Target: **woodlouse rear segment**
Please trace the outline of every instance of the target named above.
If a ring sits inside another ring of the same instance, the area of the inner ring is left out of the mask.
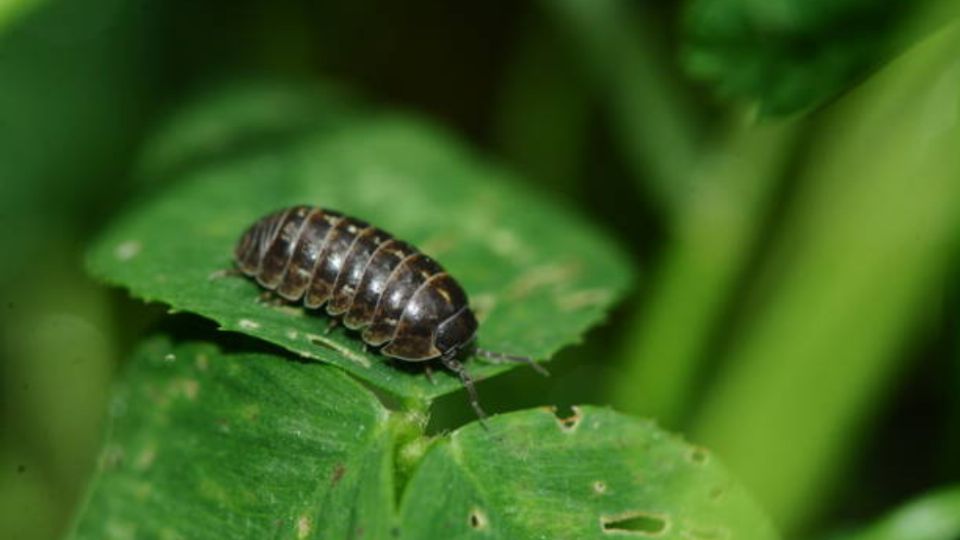
[[[439,264],[412,246],[365,222],[334,211],[308,206],[295,206],[271,214],[254,223],[242,236],[235,249],[235,261],[241,272],[256,279],[259,284],[290,301],[302,301],[305,308],[316,309],[324,306],[328,315],[341,317],[347,328],[361,331],[362,340],[379,348],[383,354],[406,361],[417,362],[438,358],[464,381],[478,415],[485,416],[478,404],[471,378],[457,358],[458,354],[472,345],[478,325],[463,289]],[[495,360],[532,362],[527,358],[504,355],[477,350],[479,354]]]

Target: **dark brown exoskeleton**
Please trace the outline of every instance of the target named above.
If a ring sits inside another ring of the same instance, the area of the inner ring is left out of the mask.
[[[471,403],[481,420],[485,415],[479,405],[473,381],[459,359],[462,355],[472,353],[497,361],[524,361],[545,373],[544,369],[528,358],[489,352],[475,347],[475,338],[478,325],[463,289],[439,264],[410,245],[367,223],[331,210],[307,206],[295,206],[265,216],[248,228],[235,247],[235,261],[241,273],[255,278],[261,286],[292,302],[302,301],[306,308],[317,309],[325,305],[327,314],[340,318],[347,328],[361,331],[363,342],[380,348],[381,354],[408,362],[419,362],[437,359],[458,375],[469,392]]]

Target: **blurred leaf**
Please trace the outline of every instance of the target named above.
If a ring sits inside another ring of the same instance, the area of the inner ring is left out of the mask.
[[[89,497],[79,516],[73,538],[317,538],[350,537],[387,538],[393,511],[392,438],[388,425],[389,414],[371,393],[338,369],[312,363],[300,363],[262,354],[224,354],[208,343],[174,346],[164,337],[148,341],[134,358],[110,407],[112,426]]]
[[[554,0],[541,2],[543,10],[552,18],[572,43],[570,49],[579,53],[579,60],[587,80],[592,83],[599,100],[606,108],[618,142],[636,181],[643,182],[660,204],[669,211],[683,204],[689,192],[699,149],[701,133],[692,102],[665,59],[669,57],[666,41],[659,33],[653,14],[639,3],[622,0]]]
[[[0,260],[0,284],[33,271],[30,263],[42,257],[52,237],[60,246],[82,234],[77,228],[78,219],[93,214],[124,187],[114,181],[128,163],[146,112],[152,107],[141,102],[150,90],[145,83],[151,69],[142,57],[150,30],[144,16],[147,6],[123,0],[79,0],[37,2],[0,31],[0,241],[6,253]]]
[[[695,182],[700,188],[689,196],[687,203],[676,215],[672,240],[667,246],[649,288],[651,297],[639,307],[625,335],[623,347],[624,369],[613,377],[613,401],[625,412],[656,418],[667,427],[678,427],[688,410],[696,404],[696,390],[715,335],[727,315],[726,307],[734,295],[763,232],[763,224],[803,124],[787,120],[774,122],[740,122],[731,129],[726,141],[701,160]]]
[[[23,16],[43,2],[45,0],[0,0],[0,33],[2,33],[6,26],[16,22],[18,18]]]
[[[46,255],[42,269],[21,280],[5,294],[0,329],[0,420],[5,436],[30,449],[31,456],[42,465],[43,470],[34,470],[36,477],[53,481],[66,511],[71,509],[85,482],[102,438],[102,417],[117,352],[116,335],[111,309],[111,292],[84,275],[77,262],[80,256],[62,245],[48,240],[47,245],[53,252]]]
[[[527,191],[503,172],[480,163],[448,137],[414,121],[395,118],[361,122],[334,135],[306,139],[270,153],[235,158],[192,173],[159,198],[131,213],[109,230],[90,252],[89,265],[94,275],[129,288],[137,297],[165,302],[176,309],[195,312],[218,321],[224,329],[239,331],[281,345],[306,357],[334,363],[376,385],[402,396],[428,398],[459,389],[455,376],[440,372],[434,385],[418,370],[404,370],[375,352],[365,352],[357,334],[342,329],[325,336],[326,318],[293,306],[271,307],[258,302],[259,287],[251,280],[240,278],[210,279],[215,272],[231,267],[233,246],[247,226],[266,213],[289,205],[307,203],[338,209],[371,222],[411,242],[437,258],[466,288],[482,322],[478,340],[483,348],[545,359],[566,344],[575,343],[587,328],[602,319],[609,306],[625,292],[631,269],[619,252],[590,225],[537,193]],[[483,364],[470,368],[480,379],[517,366]]]
[[[686,6],[684,27],[686,34],[684,65],[692,76],[712,83],[714,91],[723,98],[754,103],[764,114],[784,114],[819,104],[850,86],[890,50],[906,3],[902,1],[868,0],[776,0],[763,2],[734,0],[690,0]]]
[[[253,79],[218,85],[178,110],[147,143],[139,165],[139,177],[149,180],[176,177],[188,169],[216,163],[221,160],[287,145],[306,134],[335,130],[356,114],[361,104],[344,90],[330,84],[304,83]]]
[[[0,500],[0,538],[53,538],[60,534],[76,503],[100,442],[103,404],[115,356],[116,325],[109,312],[110,293],[84,276],[77,265],[84,238],[102,208],[126,189],[117,180],[128,165],[144,119],[156,106],[144,99],[157,89],[145,83],[155,72],[155,64],[147,60],[144,45],[154,36],[152,11],[160,2],[115,0],[0,0],[0,246],[0,409]]]
[[[148,70],[140,62],[146,30],[140,9],[122,0],[82,0],[73,2],[47,1],[31,8],[30,13],[0,33],[0,73],[4,74],[0,88],[0,165],[4,180],[0,185],[0,209],[18,214],[36,209],[53,188],[72,189],[71,193],[88,194],[78,187],[78,174],[84,180],[96,173],[117,169],[118,151],[130,148],[143,118],[139,100],[145,93],[145,81]],[[62,212],[68,205],[57,199],[56,208]]]
[[[401,503],[402,539],[485,537],[507,539],[536,538],[606,538],[623,535],[672,539],[705,538],[741,538],[755,540],[777,537],[763,513],[707,450],[689,445],[651,424],[597,407],[577,407],[569,418],[558,418],[548,409],[530,410],[494,417],[487,432],[475,423],[453,433],[430,449],[408,486]]]
[[[43,462],[34,453],[22,447],[24,440],[12,441],[6,438],[0,446],[0,537],[14,539],[30,539],[57,538],[60,533],[64,518],[61,514],[63,510],[55,502],[61,495],[45,473]]]
[[[587,150],[593,104],[582,76],[570,67],[570,57],[556,29],[537,18],[529,23],[532,27],[525,31],[509,64],[500,100],[497,122],[497,137],[502,151],[512,166],[537,183],[571,198],[579,195],[584,182],[583,165]]]
[[[829,500],[825,495],[870,414],[882,405],[882,392],[896,370],[901,348],[930,308],[929,301],[947,275],[960,238],[960,153],[956,152],[960,135],[960,25],[955,23],[911,49],[828,110],[809,155],[808,164],[762,276],[753,283],[754,304],[738,335],[732,337],[729,364],[706,396],[695,430],[699,437],[722,454],[787,531],[798,528]]]
[[[918,498],[893,511],[873,525],[857,532],[838,535],[832,540],[955,540],[960,537],[960,486],[954,486]]]

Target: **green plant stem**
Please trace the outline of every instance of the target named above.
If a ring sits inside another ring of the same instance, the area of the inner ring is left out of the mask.
[[[707,394],[693,436],[717,449],[740,473],[787,532],[796,530],[829,499],[824,496],[870,411],[882,404],[882,391],[898,367],[899,352],[947,271],[960,226],[955,204],[960,198],[960,154],[956,151],[960,133],[960,58],[960,25],[955,24],[912,49],[829,110],[796,197],[761,283],[770,284],[731,351],[728,368]]]
[[[581,63],[588,68],[586,74],[605,106],[627,162],[638,184],[645,182],[644,189],[649,190],[669,214],[687,198],[692,182],[700,136],[698,123],[679,83],[669,71],[651,24],[643,12],[637,17],[637,7],[624,0],[560,0],[542,2],[543,9],[568,36],[582,53]]]
[[[616,378],[613,401],[627,411],[652,415],[669,425],[675,425],[690,394],[708,337],[720,315],[720,309],[749,255],[771,191],[778,184],[783,163],[793,145],[797,129],[794,122],[780,122],[763,125],[738,122],[719,149],[703,159],[698,126],[679,86],[657,55],[658,45],[646,20],[621,1],[580,2],[566,1],[545,3],[545,8],[582,50],[583,62],[590,67],[588,74],[596,88],[603,89],[603,97],[635,179],[646,182],[668,214],[673,236],[650,288],[654,295],[635,315],[624,351],[627,373]]]
[[[771,194],[778,183],[799,131],[800,124],[792,120],[759,124],[744,122],[735,125],[726,141],[710,158],[702,161],[696,184],[699,188],[676,218],[676,229],[651,286],[652,296],[634,316],[621,355],[626,363],[625,370],[615,380],[613,394],[616,406],[631,412],[650,416],[669,426],[676,426],[690,401],[707,345],[722,313],[722,307],[732,293],[759,235]]]

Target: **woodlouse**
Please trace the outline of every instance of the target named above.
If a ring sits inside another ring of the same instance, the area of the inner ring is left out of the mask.
[[[469,393],[471,404],[481,420],[485,415],[479,405],[473,381],[459,357],[470,352],[495,361],[519,361],[528,363],[543,373],[544,369],[529,358],[496,353],[477,348],[474,342],[478,325],[462,287],[441,265],[411,245],[365,222],[328,209],[302,205],[279,210],[258,220],[245,231],[235,247],[234,258],[240,272],[255,279],[263,287],[292,302],[302,301],[305,308],[318,309],[325,305],[329,315],[339,318],[347,328],[360,331],[363,342],[376,347],[386,356],[409,362],[419,362],[437,359],[458,375]]]

